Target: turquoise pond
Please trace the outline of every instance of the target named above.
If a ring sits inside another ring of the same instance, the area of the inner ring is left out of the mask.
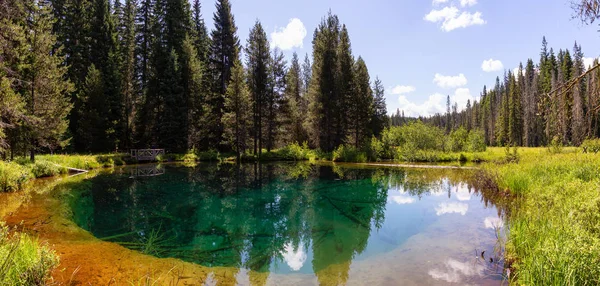
[[[171,257],[209,267],[231,267],[239,270],[238,284],[243,284],[248,272],[270,273],[269,284],[278,285],[289,279],[297,284],[408,285],[454,284],[499,285],[503,283],[503,264],[498,236],[504,234],[503,211],[471,183],[475,174],[467,170],[340,166],[303,163],[274,163],[261,165],[203,164],[191,167],[176,165],[144,165],[122,168],[110,173],[102,173],[82,183],[77,196],[71,203],[74,222],[100,239],[120,244],[128,248],[158,257]]]

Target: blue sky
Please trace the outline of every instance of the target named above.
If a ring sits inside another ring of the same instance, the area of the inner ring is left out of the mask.
[[[493,85],[496,76],[501,76],[505,69],[513,69],[530,57],[537,63],[542,39],[545,34],[550,47],[572,49],[575,40],[580,44],[586,57],[592,58],[600,56],[600,34],[598,25],[586,26],[571,18],[573,14],[568,0],[319,0],[231,0],[233,13],[235,18],[241,43],[245,45],[250,29],[258,18],[267,32],[272,43],[283,49],[288,61],[295,50],[303,58],[307,52],[310,57],[312,36],[315,28],[330,9],[349,29],[354,57],[362,56],[366,62],[373,81],[377,75],[385,86],[388,111],[404,110],[407,115],[428,115],[445,110],[445,103],[447,94],[462,107],[468,99],[478,99],[483,85]],[[213,28],[214,1],[202,1],[203,14],[209,30]]]

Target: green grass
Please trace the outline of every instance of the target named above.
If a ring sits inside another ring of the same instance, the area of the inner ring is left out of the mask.
[[[600,156],[578,152],[573,148],[564,148],[559,154],[540,148],[520,148],[520,161],[505,164],[491,163],[484,165],[486,172],[496,177],[500,188],[509,190],[519,201],[518,208],[513,209],[509,218],[510,233],[507,243],[507,260],[515,271],[512,283],[522,285],[596,285],[600,283]]]
[[[10,232],[8,228],[2,223],[0,223],[0,285],[45,285],[50,273],[58,264],[59,260],[57,255],[46,245],[41,244],[35,239],[26,234]]]

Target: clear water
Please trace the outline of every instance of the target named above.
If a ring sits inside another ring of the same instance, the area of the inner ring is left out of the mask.
[[[73,205],[74,219],[77,224],[99,238],[121,244],[126,247],[159,257],[172,257],[210,267],[232,267],[237,283],[247,285],[255,273],[263,275],[264,284],[381,285],[482,284],[497,285],[502,283],[502,259],[494,255],[498,252],[496,234],[503,226],[498,209],[467,181],[468,171],[379,168],[357,168],[301,163],[278,163],[261,165],[202,164],[194,167],[150,165],[126,168],[110,174],[101,174],[89,180]]]

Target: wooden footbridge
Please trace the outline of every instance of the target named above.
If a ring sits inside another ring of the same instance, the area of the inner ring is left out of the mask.
[[[165,154],[165,150],[163,149],[132,149],[131,152],[130,156],[135,159],[139,161],[156,161],[158,156],[162,155],[163,157]]]
[[[159,165],[157,166],[145,166],[141,165],[143,166],[137,166],[134,168],[130,169],[130,178],[141,177],[150,177],[157,176],[165,174],[165,169]]]

